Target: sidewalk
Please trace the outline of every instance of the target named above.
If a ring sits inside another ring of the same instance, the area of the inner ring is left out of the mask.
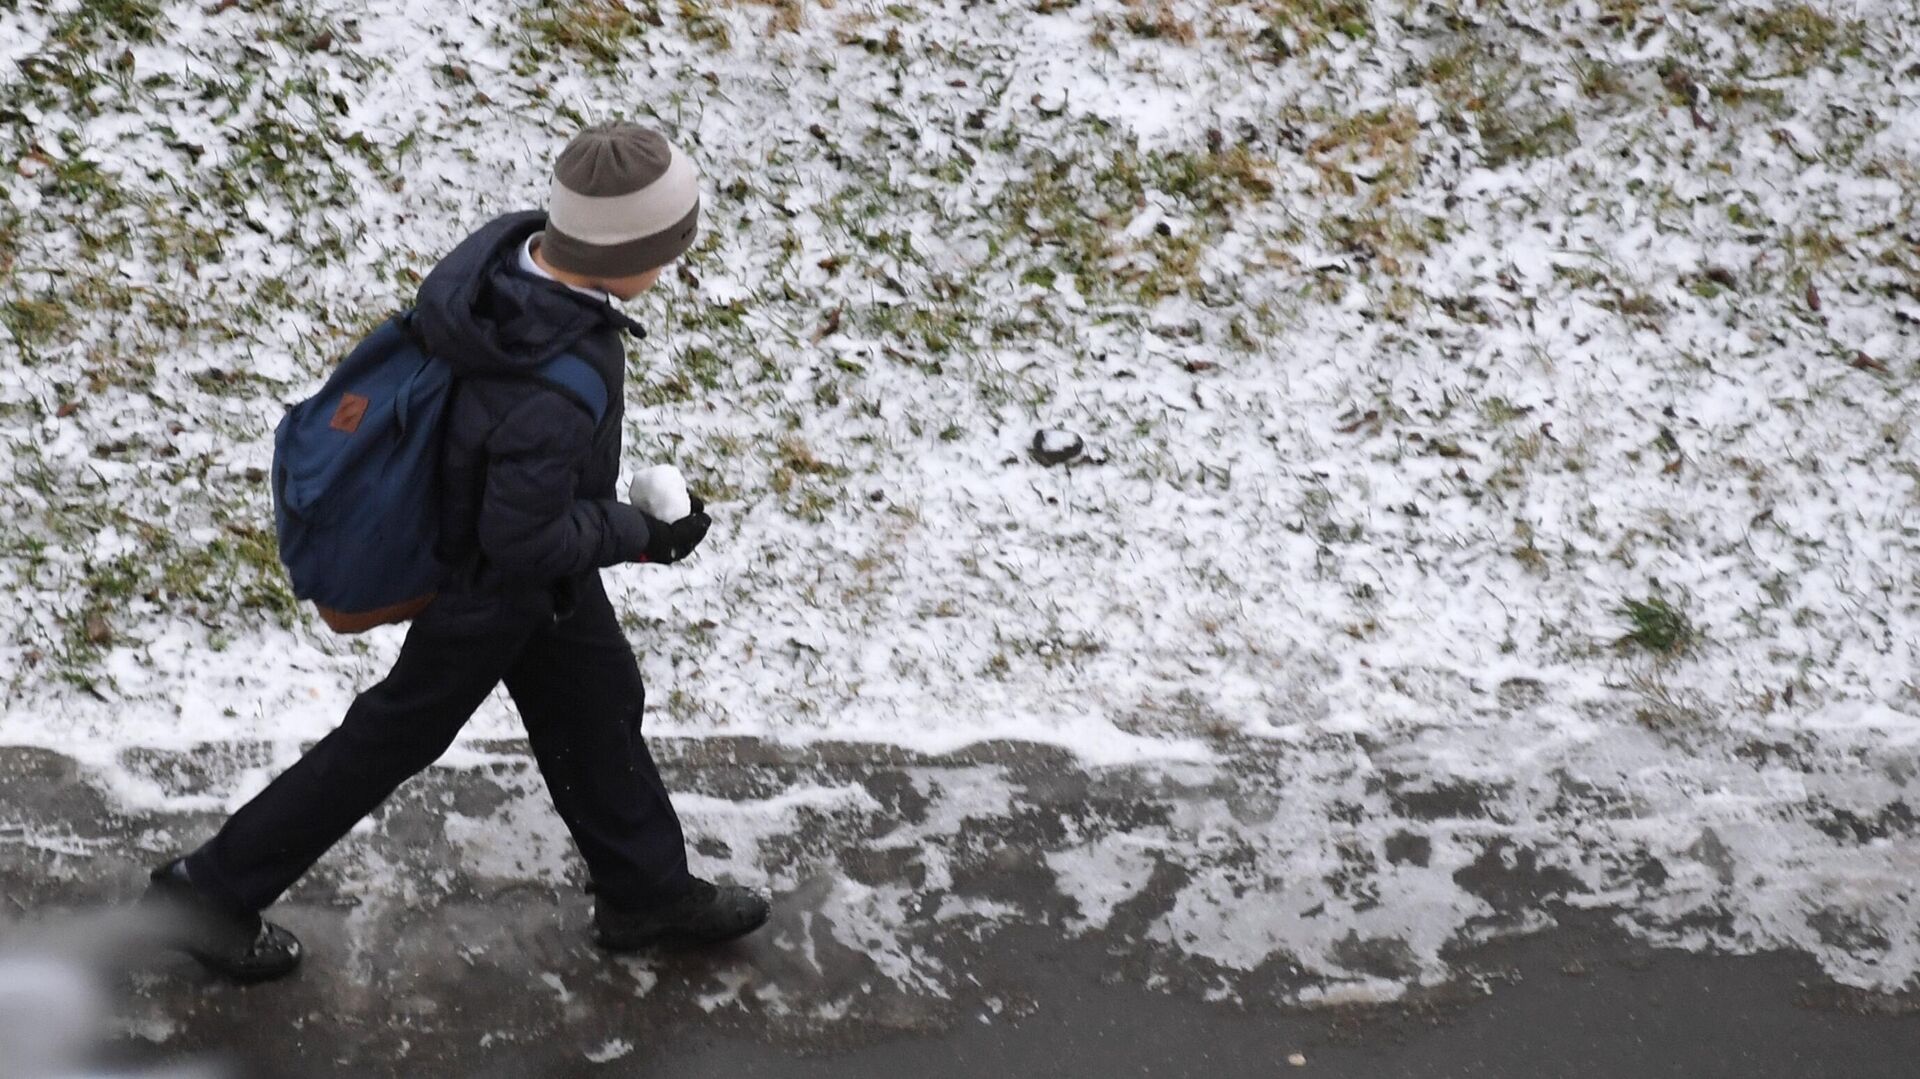
[[[1556,906],[1550,881],[1515,871],[1475,886],[1516,910],[1552,911],[1558,929],[1447,953],[1452,976],[1391,1003],[1304,1008],[1284,1003],[1327,983],[1282,955],[1247,971],[1210,960],[1164,930],[1190,876],[1163,860],[1143,872],[1119,859],[1111,893],[1070,872],[1088,836],[1166,837],[1224,790],[1258,801],[1253,777],[1174,770],[1084,771],[1053,750],[999,744],[936,760],[851,745],[795,751],[745,741],[663,744],[663,767],[684,799],[701,867],[741,877],[762,870],[782,883],[775,923],[736,947],[715,953],[609,960],[585,942],[586,907],[561,833],[518,746],[502,743],[485,766],[435,769],[404,789],[371,828],[350,838],[276,913],[308,943],[308,963],[291,981],[243,990],[211,982],[184,959],[142,955],[114,974],[117,1060],[144,1065],[224,1053],[240,1075],[958,1076],[1015,1074],[1198,1076],[1908,1076],[1920,1051],[1915,1001],[1836,990],[1802,957],[1709,958],[1647,949],[1610,929],[1606,916]],[[0,750],[0,886],[14,941],[136,894],[144,863],[207,832],[217,813],[120,815],[74,763],[47,751]],[[269,763],[263,746],[187,755],[144,754],[133,765],[181,798],[221,789]],[[1355,967],[1414,980],[1406,950],[1369,940],[1349,948]]]

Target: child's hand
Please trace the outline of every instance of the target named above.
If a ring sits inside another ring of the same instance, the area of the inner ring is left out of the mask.
[[[673,522],[665,522],[646,515],[649,534],[646,551],[638,561],[662,564],[670,564],[685,558],[701,543],[711,526],[711,519],[704,511],[704,501],[697,496],[690,496],[691,513]]]

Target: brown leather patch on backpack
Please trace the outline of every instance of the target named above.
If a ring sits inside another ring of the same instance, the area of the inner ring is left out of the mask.
[[[343,394],[342,399],[331,420],[330,428],[352,434],[359,425],[370,403],[368,398],[351,393]]]
[[[408,621],[420,614],[435,599],[435,594],[429,594],[371,611],[346,612],[316,604],[319,614],[331,630],[342,634],[357,634],[382,625]]]

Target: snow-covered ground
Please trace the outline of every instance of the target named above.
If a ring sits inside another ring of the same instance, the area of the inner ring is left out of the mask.
[[[1286,762],[1285,798],[1048,856],[1064,890],[1096,921],[1154,845],[1195,870],[1163,942],[1233,967],[1288,954],[1337,980],[1348,932],[1405,943],[1413,981],[1444,976],[1439,950],[1483,913],[1453,874],[1491,852],[1577,884],[1583,902],[1626,904],[1638,929],[1698,946],[1808,948],[1844,982],[1895,988],[1920,974],[1915,568],[1920,506],[1909,415],[1920,348],[1920,31],[1905,0],[1655,0],[910,3],[555,0],[534,4],[73,1],[0,10],[0,463],[0,574],[12,599],[0,651],[10,675],[0,743],[44,745],[93,763],[128,803],[188,808],[126,761],[129,749],[263,741],[279,747],[223,796],[237,798],[324,729],[394,654],[399,631],[335,639],[290,600],[273,559],[264,473],[276,418],[459,237],[494,213],[540,203],[550,157],[583,120],[643,118],[671,130],[704,170],[706,232],[680,273],[632,309],[655,333],[631,349],[629,465],[672,459],[709,495],[717,531],[687,565],[609,571],[649,680],[657,733],[893,743],[935,752],[994,737],[1064,744],[1089,764]],[[468,729],[475,740],[516,732],[503,697]],[[812,795],[769,802],[764,832]],[[1085,441],[1073,463],[1041,463],[1062,442]]]

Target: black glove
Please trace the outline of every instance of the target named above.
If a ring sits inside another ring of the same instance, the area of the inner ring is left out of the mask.
[[[711,526],[711,519],[705,512],[705,502],[697,496],[690,495],[690,513],[674,522],[665,522],[644,514],[649,534],[645,551],[640,561],[662,564],[670,564],[685,558],[701,543]]]

